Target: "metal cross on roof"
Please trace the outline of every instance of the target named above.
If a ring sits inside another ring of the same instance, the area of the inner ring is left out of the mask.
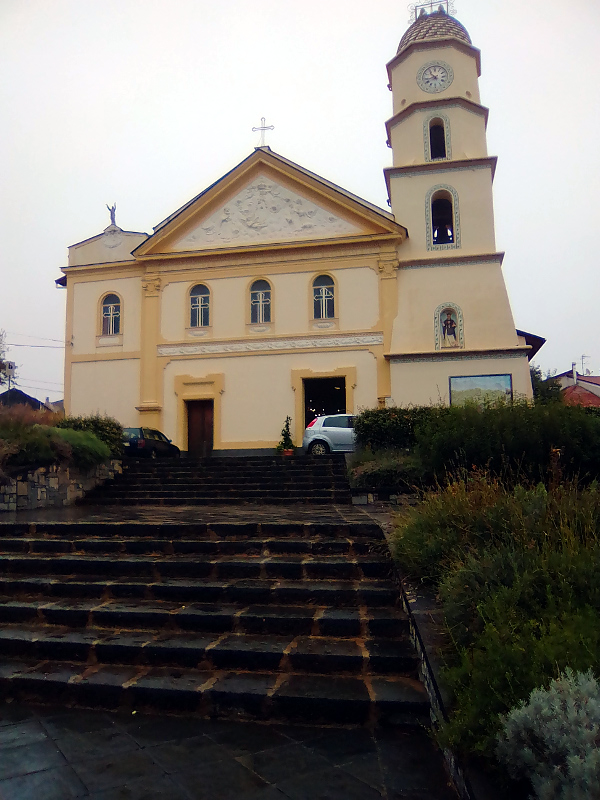
[[[266,120],[263,116],[261,119],[261,126],[251,128],[253,132],[261,131],[261,137],[259,147],[265,147],[265,132],[268,130],[274,130],[274,125],[266,126]]]
[[[452,15],[456,13],[453,0],[421,0],[420,2],[412,3],[408,6],[410,14],[410,22],[414,22],[421,16],[430,14],[440,10],[442,10],[449,15]]]

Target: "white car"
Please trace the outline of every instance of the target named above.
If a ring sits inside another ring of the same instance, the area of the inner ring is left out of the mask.
[[[335,414],[331,415],[316,417],[305,429],[302,446],[303,451],[316,456],[337,452],[353,452],[355,448],[354,416],[347,414]]]

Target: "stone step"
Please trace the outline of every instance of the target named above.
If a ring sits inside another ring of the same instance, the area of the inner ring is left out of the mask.
[[[0,575],[0,596],[6,596],[12,599],[24,596],[54,598],[100,598],[104,599],[133,598],[179,602],[262,604],[295,605],[300,604],[323,605],[335,608],[354,606],[395,606],[397,599],[397,589],[394,581],[381,579],[359,580],[294,580],[244,579],[222,581],[183,579],[168,579],[161,582],[150,581],[146,578],[96,579],[92,576],[71,574],[59,577],[39,576],[12,576]]]
[[[217,495],[209,497],[195,496],[182,496],[162,497],[150,494],[132,497],[114,498],[103,494],[94,495],[90,493],[80,502],[89,504],[113,506],[118,505],[132,506],[137,505],[164,505],[183,506],[187,505],[250,504],[284,505],[295,504],[317,504],[334,503],[340,505],[349,505],[351,501],[351,494],[340,497],[321,494],[291,500],[287,495],[262,493],[254,498],[248,498],[231,495]]]
[[[215,671],[223,669],[322,674],[359,674],[370,675],[391,674],[418,678],[418,660],[409,640],[355,639],[314,636],[274,635],[239,633],[181,633],[140,630],[120,631],[88,628],[80,632],[54,626],[10,626],[0,627],[0,660],[18,658],[35,662],[43,660],[82,662],[90,665],[99,664],[151,666],[167,666]]]
[[[248,718],[301,723],[409,725],[428,723],[429,705],[425,689],[419,681],[401,676],[361,676],[285,674],[274,672],[207,671],[189,668],[184,671],[167,667],[96,665],[91,666],[69,661],[43,661],[12,659],[0,664],[0,693],[23,702],[46,701],[61,705],[75,704],[88,707],[145,711],[160,709],[227,718]]]
[[[379,551],[385,552],[379,542],[373,542],[371,538],[304,539],[294,538],[253,539],[181,538],[152,538],[114,537],[66,538],[57,535],[48,537],[0,537],[0,553],[50,555],[66,554],[129,555],[173,555],[194,554],[202,556],[226,556],[239,555],[268,557],[279,555],[346,556],[350,557],[370,555]]]
[[[371,540],[384,541],[384,536],[378,525],[368,522],[364,524],[319,522],[302,523],[288,522],[284,523],[266,522],[156,522],[152,521],[152,510],[147,511],[150,521],[137,521],[99,520],[64,522],[40,521],[28,523],[8,523],[0,521],[0,551],[3,541],[21,537],[33,537],[38,538],[57,537],[71,539],[75,537],[82,539],[98,537],[121,538],[125,537],[140,538],[150,537],[174,540],[188,538],[202,540],[233,539],[238,540],[253,539],[294,538],[310,541],[319,541],[330,539],[362,541]]]
[[[286,555],[252,556],[241,558],[234,556],[221,556],[217,559],[203,558],[190,558],[180,555],[164,555],[159,557],[122,555],[82,555],[62,554],[57,556],[18,554],[0,555],[0,575],[6,576],[29,575],[85,575],[105,578],[130,577],[145,578],[154,582],[174,578],[202,578],[213,581],[224,581],[232,579],[283,579],[291,581],[318,580],[329,578],[341,579],[384,578],[391,575],[391,561],[381,556],[364,556],[344,557],[321,555],[316,557],[299,555],[294,557]]]
[[[68,626],[72,629],[84,629],[88,627],[132,630],[137,629],[226,633],[283,634],[362,638],[402,638],[409,634],[409,625],[406,613],[401,608],[387,607],[330,608],[312,605],[264,605],[210,604],[194,603],[183,605],[166,601],[156,602],[141,600],[134,602],[118,600],[101,601],[65,599],[51,602],[44,598],[40,600],[8,600],[0,604],[0,624],[34,623],[42,625]]]
[[[109,486],[94,490],[96,494],[114,497],[134,497],[141,494],[159,497],[166,497],[176,495],[180,497],[193,496],[200,494],[205,497],[213,497],[217,495],[235,494],[241,497],[258,498],[262,496],[281,495],[291,499],[301,499],[307,496],[317,496],[332,497],[337,494],[341,495],[345,494],[345,489],[323,488],[314,489],[310,488],[305,489],[301,488],[270,485],[262,486],[258,483],[251,488],[237,484],[221,485],[215,486],[196,484],[191,484],[183,486],[172,486],[167,483],[162,483],[155,486],[137,486],[133,487],[121,486]]]

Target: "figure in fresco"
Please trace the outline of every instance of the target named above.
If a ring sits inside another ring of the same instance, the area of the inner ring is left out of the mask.
[[[457,335],[457,324],[452,311],[450,310],[446,310],[442,312],[440,319],[442,339],[441,345],[443,348],[454,347],[458,347],[459,343]]]

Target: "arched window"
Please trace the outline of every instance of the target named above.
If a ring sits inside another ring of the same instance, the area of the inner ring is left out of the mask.
[[[121,328],[120,322],[121,314],[121,307],[120,298],[115,294],[107,294],[102,301],[102,335],[119,335]]]
[[[334,292],[334,283],[332,278],[326,275],[320,275],[313,282],[314,319],[330,319],[335,317]]]
[[[429,130],[430,156],[432,160],[439,159],[445,159],[447,155],[446,148],[446,134],[443,120],[437,118],[430,120]]]
[[[210,323],[210,291],[204,284],[198,284],[191,289],[190,294],[190,327],[207,327]]]
[[[254,282],[251,287],[250,297],[251,319],[251,323],[256,324],[267,323],[271,323],[271,288],[269,283],[265,280],[261,279]]]
[[[433,245],[446,244],[453,244],[455,240],[454,233],[454,223],[453,202],[452,197],[448,192],[440,191],[432,195],[431,204],[432,239]]]

